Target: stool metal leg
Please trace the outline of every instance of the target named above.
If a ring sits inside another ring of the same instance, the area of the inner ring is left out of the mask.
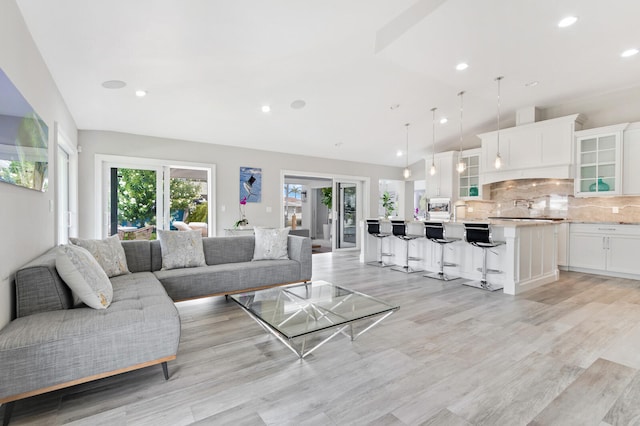
[[[490,291],[496,291],[502,289],[503,287],[502,285],[492,284],[487,282],[486,277],[488,272],[493,273],[501,273],[502,271],[495,270],[487,268],[487,254],[488,248],[482,248],[483,252],[483,266],[481,270],[482,276],[480,281],[475,281],[465,282],[462,284],[469,286],[478,288]]]
[[[459,277],[449,276],[444,273],[444,266],[456,266],[456,264],[450,263],[444,263],[444,253],[446,244],[438,244],[441,250],[440,255],[441,253],[440,260],[440,268],[439,272],[431,273],[423,275],[426,277],[436,279],[444,281],[450,281],[454,280],[459,279]]]
[[[384,253],[383,249],[383,245],[384,241],[387,237],[386,236],[384,237],[377,237],[380,242],[380,254],[379,260],[368,262],[367,263],[368,265],[380,267],[385,268],[383,267],[388,267],[393,266],[392,264],[388,264],[384,262],[384,257],[388,257],[393,255],[390,253]]]
[[[404,266],[395,266],[391,268],[392,270],[406,273],[413,273],[422,272],[422,270],[420,269],[414,269],[409,266],[409,260],[419,260],[419,258],[410,257],[409,254],[409,246],[410,240],[404,239],[403,240],[405,241],[406,245],[406,251],[405,262]]]

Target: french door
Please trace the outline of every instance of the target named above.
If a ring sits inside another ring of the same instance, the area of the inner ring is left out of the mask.
[[[59,146],[57,151],[56,174],[56,189],[57,207],[57,240],[58,244],[66,244],[69,240],[69,233],[71,225],[70,188],[70,155],[63,148]]]
[[[352,249],[358,247],[358,239],[360,231],[358,225],[361,218],[360,208],[361,200],[360,182],[353,181],[353,182],[339,180],[335,182],[335,197],[336,213],[335,230],[337,237],[335,243],[335,249]]]
[[[155,239],[157,229],[177,229],[172,225],[177,222],[184,222],[201,231],[203,236],[215,235],[215,227],[208,224],[214,223],[213,173],[215,167],[186,163],[176,166],[162,164],[162,160],[135,159],[111,156],[98,159],[102,164],[101,173],[97,183],[101,188],[100,205],[101,213],[99,238],[117,234],[123,239]]]
[[[165,229],[164,212],[164,171],[162,167],[140,168],[114,166],[109,168],[109,199],[108,226],[107,235],[119,234],[121,238],[130,237],[135,239],[136,233],[147,232],[149,239],[154,239],[156,229]]]
[[[56,240],[58,244],[64,244],[68,243],[69,237],[73,237],[77,236],[77,212],[78,200],[77,196],[78,168],[78,154],[76,149],[65,135],[56,122],[55,124],[56,153],[55,164],[55,190],[56,212]]]

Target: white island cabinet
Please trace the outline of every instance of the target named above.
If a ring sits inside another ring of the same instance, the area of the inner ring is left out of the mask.
[[[638,254],[640,250],[640,226],[634,225],[595,223],[576,223],[570,225],[570,251],[569,270],[638,279],[640,275],[640,262],[638,262]]]
[[[530,221],[532,222],[495,221],[491,220],[492,228],[494,241],[503,241],[507,243],[490,250],[487,256],[488,268],[503,271],[498,274],[489,274],[487,278],[489,282],[502,285],[506,294],[514,295],[538,286],[556,281],[559,277],[557,258],[557,225],[553,223]],[[447,274],[469,280],[478,280],[482,274],[477,270],[482,266],[482,249],[470,245],[463,240],[464,230],[463,222],[445,222],[446,237],[459,238],[460,241],[445,245],[445,262],[457,265],[444,268]],[[423,236],[409,242],[409,255],[420,260],[409,261],[412,268],[433,272],[439,270],[440,246],[424,238],[424,223],[419,221],[409,222],[408,232]],[[384,258],[387,262],[403,265],[406,254],[406,243],[395,237],[391,236],[384,239],[384,250],[394,254],[389,258]],[[380,251],[378,239],[367,234],[363,223],[361,262],[377,261]],[[452,285],[461,281],[452,281]]]

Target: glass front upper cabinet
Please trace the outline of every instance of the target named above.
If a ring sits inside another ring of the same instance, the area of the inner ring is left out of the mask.
[[[471,150],[463,151],[461,159],[465,166],[464,172],[460,173],[458,178],[459,182],[459,198],[471,199],[480,198],[481,194],[480,177],[480,149],[475,149]]]
[[[577,174],[575,182],[575,189],[576,195],[584,196],[613,195],[621,194],[621,162],[622,154],[621,149],[622,133],[626,125],[607,126],[606,128],[592,129],[576,132],[577,140]]]

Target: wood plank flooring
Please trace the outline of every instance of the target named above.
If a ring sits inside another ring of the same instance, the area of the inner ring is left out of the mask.
[[[394,425],[640,425],[640,281],[563,272],[559,282],[540,287],[515,297],[462,286],[459,281],[443,283],[418,274],[410,275],[360,264],[356,254],[314,254],[313,278],[345,286],[401,305],[400,310],[354,342],[339,336],[301,361],[224,296],[177,304],[182,319],[182,336],[177,360],[169,363],[170,381],[164,381],[160,365],[16,402],[11,425],[24,425]]]

